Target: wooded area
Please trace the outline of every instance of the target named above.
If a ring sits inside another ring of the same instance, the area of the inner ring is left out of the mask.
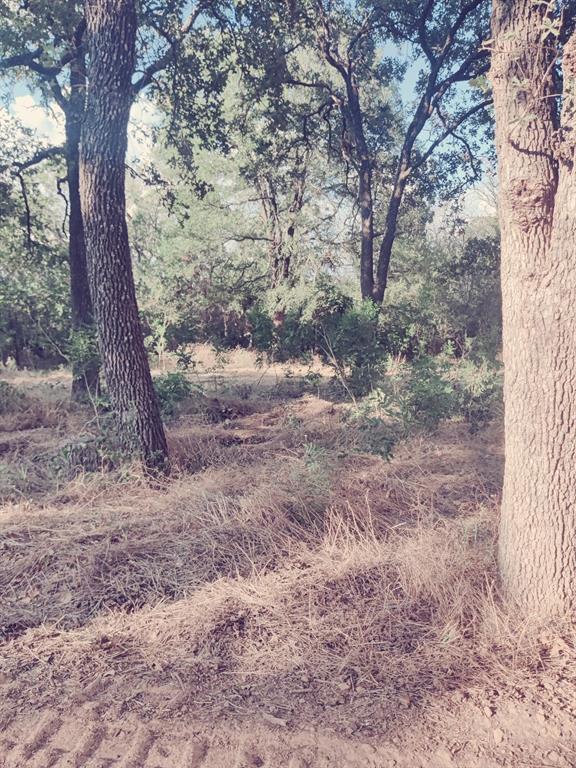
[[[0,540],[8,557],[2,569],[0,684],[9,687],[20,721],[7,714],[6,766],[113,759],[126,766],[162,765],[157,734],[173,732],[169,714],[141,749],[136,734],[111,759],[105,736],[60,746],[61,721],[20,744],[15,733],[35,720],[25,690],[35,685],[43,713],[57,690],[66,724],[65,670],[78,692],[97,677],[115,675],[105,695],[111,728],[143,681],[180,686],[190,716],[219,727],[229,699],[249,718],[266,711],[268,727],[294,727],[283,741],[256,729],[270,754],[207,730],[205,748],[183,736],[181,765],[410,765],[467,766],[535,764],[572,765],[575,663],[573,626],[576,592],[576,440],[572,418],[576,389],[575,149],[576,5],[566,0],[0,0],[0,407],[0,496],[6,521]],[[307,721],[350,739],[336,747],[318,738],[295,763],[295,743]],[[378,741],[376,762],[362,762],[357,733],[382,738],[389,728],[402,748]],[[521,724],[540,707],[549,725],[529,742]],[[456,749],[458,718],[474,736]],[[163,710],[150,692],[143,694],[150,717]],[[84,728],[104,735],[91,713]],[[141,733],[136,715],[125,733]],[[224,693],[222,672],[235,692]],[[448,712],[463,709],[450,726]]]

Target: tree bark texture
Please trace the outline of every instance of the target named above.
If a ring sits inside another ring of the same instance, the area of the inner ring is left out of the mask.
[[[134,68],[137,19],[134,0],[88,0],[86,5],[89,63],[89,80],[80,156],[80,190],[92,297],[105,376],[112,404],[117,415],[124,440],[139,448],[147,469],[156,470],[167,467],[168,455],[166,440],[143,339],[135,292],[125,212],[125,158],[127,147],[127,128],[132,98],[132,77]]]
[[[91,333],[94,323],[92,303],[90,293],[81,208],[79,172],[79,152],[86,86],[85,67],[84,57],[80,55],[70,63],[70,81],[71,91],[65,110],[66,156],[69,215],[68,223],[69,233],[68,253],[69,257],[72,330],[78,333]],[[99,372],[99,364],[97,360],[92,360],[86,363],[74,361],[73,368],[72,399],[82,399],[88,394],[98,394]]]
[[[562,59],[564,77],[562,114],[558,114],[554,68],[560,54],[550,5],[529,0],[494,0],[492,24],[492,75],[499,170],[502,252],[503,342],[505,372],[505,410],[506,460],[499,545],[499,560],[503,582],[510,598],[529,611],[548,615],[561,614],[576,607],[576,256],[576,179],[574,169],[576,47],[574,35],[565,46]]]
[[[363,116],[358,87],[350,72],[345,79],[347,96],[347,108],[350,127],[353,134],[357,153],[358,187],[358,199],[361,221],[361,238],[360,271],[361,295],[363,299],[373,299],[374,287],[374,236],[373,183],[373,165],[374,161],[370,153],[364,130]]]

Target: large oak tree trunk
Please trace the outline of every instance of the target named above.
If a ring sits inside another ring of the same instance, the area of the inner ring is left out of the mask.
[[[82,120],[84,115],[85,83],[84,59],[81,55],[71,63],[70,83],[71,91],[65,114],[67,178],[69,214],[68,226],[69,230],[69,256],[72,328],[75,333],[91,334],[93,330],[93,311],[90,293],[81,209],[79,174],[79,152]],[[84,399],[87,394],[95,395],[98,391],[99,375],[99,363],[95,358],[84,361],[73,361],[73,371],[72,394],[73,399]]]
[[[547,16],[547,5],[529,0],[493,0],[493,53],[491,75],[493,85],[499,170],[502,247],[503,338],[505,373],[505,412],[506,460],[499,551],[501,573],[509,598],[531,611],[553,614],[576,608],[576,259],[573,251],[576,240],[576,178],[574,172],[574,141],[569,132],[575,128],[572,96],[576,82],[574,39],[564,49],[564,106],[560,124],[555,97],[554,64],[558,57],[557,36],[550,33],[555,19]]]
[[[134,66],[137,23],[135,0],[90,0],[85,3],[90,66],[88,91],[80,157],[80,190],[92,295],[104,372],[110,395],[125,441],[137,445],[148,469],[155,470],[167,467],[167,444],[144,345],[135,292],[125,212],[125,158],[127,146],[127,128],[132,98],[132,78]]]

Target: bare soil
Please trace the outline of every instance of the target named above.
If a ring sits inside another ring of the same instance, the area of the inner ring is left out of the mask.
[[[501,429],[494,423],[473,436],[465,424],[452,423],[398,445],[390,462],[364,450],[360,434],[339,403],[300,393],[291,378],[289,397],[279,373],[264,385],[245,363],[242,398],[218,381],[217,406],[211,397],[203,413],[183,413],[168,429],[176,473],[164,487],[151,487],[134,467],[105,465],[95,472],[63,471],[61,457],[70,455],[69,444],[91,435],[90,415],[64,404],[66,377],[17,380],[34,399],[19,431],[16,417],[5,418],[0,438],[3,503],[0,513],[0,764],[3,768],[181,768],[276,768],[355,767],[566,768],[576,765],[576,670],[573,626],[548,626],[516,617],[500,598],[494,550],[502,466]]]

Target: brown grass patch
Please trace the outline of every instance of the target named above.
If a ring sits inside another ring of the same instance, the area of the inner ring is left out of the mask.
[[[452,691],[499,681],[506,686],[549,663],[559,632],[523,625],[500,606],[494,554],[501,462],[500,433],[495,426],[472,437],[464,425],[448,424],[434,436],[418,437],[398,447],[392,462],[356,451],[340,407],[309,397],[288,405],[271,403],[266,411],[250,412],[216,426],[188,419],[175,423],[170,438],[176,473],[164,488],[150,488],[132,467],[113,473],[77,476],[43,498],[6,504],[1,518],[0,617],[4,638],[1,671],[12,680],[12,699],[25,703],[31,695],[47,701],[74,686],[80,690],[98,680],[118,681],[117,686],[178,684],[187,699],[208,712],[292,708],[303,718],[337,720],[342,706],[361,722],[397,716],[398,707],[423,706]],[[559,665],[573,664],[572,641],[568,636],[556,657]]]

